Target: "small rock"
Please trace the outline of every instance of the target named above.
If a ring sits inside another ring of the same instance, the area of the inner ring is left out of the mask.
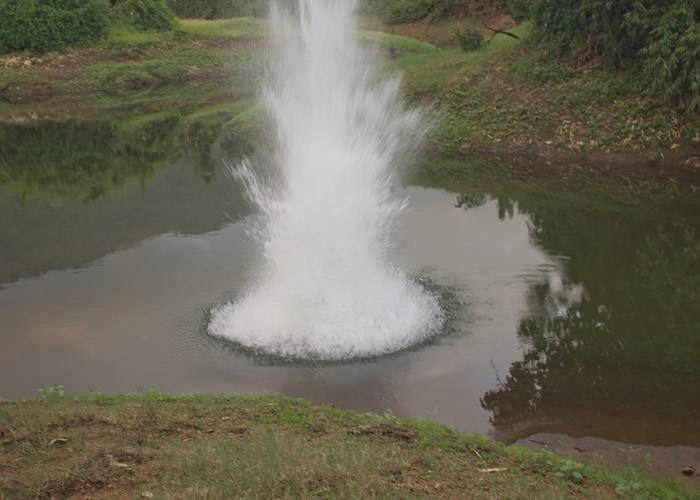
[[[32,65],[32,61],[30,60],[25,60],[23,64],[24,64],[24,66],[28,67]]]
[[[154,494],[151,492],[143,492],[141,495],[141,497],[146,498],[154,498]]]
[[[687,466],[689,467],[685,467],[682,471],[683,474],[687,476],[693,476],[695,475],[697,471],[695,467],[691,466]]]

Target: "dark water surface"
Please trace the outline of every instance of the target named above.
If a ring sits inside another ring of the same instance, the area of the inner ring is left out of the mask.
[[[431,161],[404,191],[411,201],[398,226],[396,257],[403,267],[455,292],[462,304],[451,326],[455,333],[428,346],[370,362],[315,366],[270,365],[247,357],[203,335],[208,309],[244,289],[259,262],[259,251],[242,226],[250,211],[237,185],[226,175],[221,162],[239,155],[238,145],[212,136],[192,143],[159,122],[154,125],[66,124],[0,127],[0,398],[25,398],[50,385],[62,384],[68,392],[126,392],[152,389],[176,392],[239,393],[281,393],[352,408],[434,419],[460,430],[487,433],[509,443],[541,432],[593,437],[636,444],[700,446],[700,205],[689,180],[663,182],[571,167],[553,172],[547,167],[518,169],[475,159]]]

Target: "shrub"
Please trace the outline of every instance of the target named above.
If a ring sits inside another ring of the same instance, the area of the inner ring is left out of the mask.
[[[546,45],[560,55],[569,55],[584,60],[596,59],[609,66],[616,68],[641,68],[645,70],[650,88],[655,92],[677,102],[682,109],[689,111],[700,111],[700,4],[695,0],[611,0],[604,2],[597,0],[582,0],[578,3],[567,0],[535,0],[532,12],[535,31]]]
[[[694,12],[686,2],[679,2],[671,8],[652,17],[656,22],[645,26],[650,34],[646,46],[640,51],[644,61],[644,68],[654,91],[678,102],[681,109],[691,112],[700,110],[700,25],[699,21],[700,8],[696,7]],[[626,19],[631,25],[640,19],[633,14]]]
[[[122,22],[141,30],[170,31],[176,18],[164,0],[111,0],[114,20],[118,22]]]
[[[506,10],[513,18],[517,22],[522,22],[530,18],[531,11],[533,3],[533,0],[507,0],[505,6]]]
[[[361,8],[364,13],[381,17],[389,24],[409,23],[423,19],[437,20],[448,17],[469,17],[478,16],[485,13],[495,12],[503,7],[503,0],[361,0]]]
[[[110,25],[108,8],[104,0],[0,0],[0,53],[21,50],[27,50],[35,52],[44,52],[94,42],[106,36]]]
[[[263,16],[267,13],[270,0],[167,0],[169,6],[178,17],[185,18],[218,19],[236,17],[246,17],[250,16],[259,17]]]
[[[459,31],[457,34],[460,46],[465,52],[471,52],[479,49],[482,45],[484,41],[484,37],[482,33],[476,30],[468,29],[463,31]]]
[[[387,23],[394,24],[407,23],[422,19],[426,17],[430,13],[432,4],[431,0],[395,0],[389,3],[386,15],[386,19]]]
[[[464,18],[479,17],[492,14],[503,9],[504,5],[504,0],[432,0],[430,19],[435,20],[451,17]]]
[[[362,9],[364,13],[375,15],[380,17],[389,24],[397,24],[413,22],[428,17],[436,0],[365,0],[362,4]]]

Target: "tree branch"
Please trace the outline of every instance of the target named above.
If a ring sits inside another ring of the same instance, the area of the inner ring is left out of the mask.
[[[502,34],[518,40],[520,40],[520,37],[510,32],[495,29],[491,27],[484,23],[482,23],[484,27],[493,32],[494,32],[494,36],[497,34]]]

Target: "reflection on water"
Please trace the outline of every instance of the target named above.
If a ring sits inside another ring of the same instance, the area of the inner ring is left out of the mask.
[[[187,152],[196,170],[206,179],[214,164],[207,155],[211,142],[204,140],[212,132],[201,126],[187,130],[187,143],[182,139],[187,122],[179,115],[160,115],[118,122],[66,123],[49,122],[36,124],[8,125],[0,127],[0,185],[17,194],[23,200],[34,198],[65,200],[77,200],[87,203],[100,198],[131,181],[145,182],[157,171]]]
[[[517,333],[526,347],[523,359],[514,363],[502,385],[483,396],[483,407],[492,412],[495,427],[512,428],[516,423],[521,425],[520,435],[542,428],[543,421],[547,430],[563,429],[578,435],[590,434],[636,442],[682,444],[691,439],[697,444],[697,436],[690,437],[686,427],[700,412],[697,384],[700,380],[700,248],[697,215],[677,213],[660,214],[650,219],[615,218],[611,221],[602,220],[599,214],[579,211],[572,207],[543,211],[538,204],[524,202],[518,207],[529,216],[533,240],[551,253],[573,256],[567,266],[569,282],[586,285],[569,285],[568,291],[548,281],[535,285],[529,293],[530,310],[519,323]],[[563,290],[570,297],[558,306],[551,307]],[[630,421],[639,421],[643,415],[647,424],[629,426]],[[675,425],[657,425],[665,419],[672,419]]]
[[[249,211],[236,187],[220,170],[221,161],[236,154],[224,146],[227,138],[207,132],[196,148],[182,138],[182,123],[157,120],[129,124],[65,124],[0,129],[0,397],[25,397],[50,384],[63,384],[68,391],[127,391],[278,392],[363,410],[391,410],[400,415],[434,418],[461,430],[489,432],[509,442],[541,431],[585,435],[638,443],[700,445],[700,432],[692,421],[700,416],[700,363],[700,213],[696,196],[669,203],[668,188],[645,183],[644,193],[593,182],[542,186],[498,164],[482,168],[473,160],[465,160],[462,169],[472,172],[467,183],[438,175],[424,182],[433,188],[407,187],[410,204],[397,229],[395,254],[403,266],[455,291],[464,307],[451,325],[458,333],[426,347],[373,362],[324,366],[265,366],[221,346],[202,334],[207,309],[244,290],[261,253],[242,228]],[[492,183],[494,171],[503,177],[499,186]]]

